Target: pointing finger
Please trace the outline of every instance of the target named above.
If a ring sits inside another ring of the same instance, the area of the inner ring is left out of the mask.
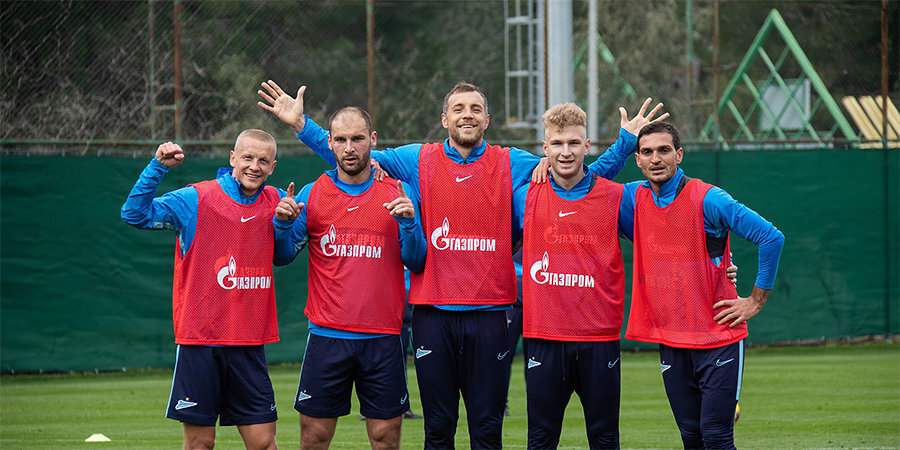
[[[286,192],[288,193],[286,195],[290,197],[294,197],[294,182],[291,182],[288,187]]]
[[[403,186],[402,181],[398,180],[397,182],[398,190],[398,195],[402,198],[408,198],[407,194],[406,194]]]

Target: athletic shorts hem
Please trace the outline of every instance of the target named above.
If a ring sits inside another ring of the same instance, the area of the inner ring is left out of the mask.
[[[219,425],[224,426],[251,425],[276,422],[278,418],[276,412],[271,412],[273,413],[258,416],[236,417],[220,417]]]
[[[216,426],[217,421],[219,417],[201,416],[181,414],[172,414],[170,413],[166,415],[167,418],[181,422],[199,426]]]
[[[295,404],[294,409],[301,414],[311,417],[318,418],[334,418],[346,416],[351,413],[350,409],[342,410],[336,414],[332,409],[331,411],[327,410],[303,407],[299,406]]]
[[[384,412],[384,410],[373,411],[367,410],[360,410],[360,414],[368,418],[383,420],[390,419],[400,416],[410,410],[409,403],[392,411]]]

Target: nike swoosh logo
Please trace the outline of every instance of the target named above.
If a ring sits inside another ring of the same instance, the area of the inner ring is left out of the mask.
[[[470,176],[463,177],[461,178],[457,176],[456,178],[456,182],[461,182],[466,180],[472,177],[474,175],[468,175]]]
[[[718,358],[716,361],[716,366],[719,367],[723,366],[733,361],[735,359],[733,358],[732,358],[725,361],[720,361]]]
[[[561,211],[557,214],[560,218],[568,216],[576,213],[578,211],[575,211],[564,213]]]
[[[241,222],[244,223],[250,220],[251,220],[256,217],[255,215],[247,218],[241,217]]]
[[[618,362],[620,358],[617,358],[617,359],[613,361],[608,363],[608,368],[612,369]]]
[[[498,354],[497,358],[498,360],[502,360],[509,352],[509,350],[506,351],[506,352]]]
[[[358,205],[353,207],[347,208],[347,210],[348,212],[358,209],[360,206]]]

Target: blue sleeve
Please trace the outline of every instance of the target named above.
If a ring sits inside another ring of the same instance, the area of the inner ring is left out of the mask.
[[[391,177],[402,181],[408,184],[407,188],[412,188],[408,193],[414,193],[419,197],[419,157],[421,144],[408,144],[397,148],[391,148],[383,150],[372,151],[371,155]]]
[[[273,214],[274,238],[274,245],[273,264],[277,266],[281,266],[289,264],[297,256],[291,241],[290,230],[294,221],[292,220],[279,220]],[[287,192],[281,189],[276,187],[279,193],[279,198],[284,198]]]
[[[628,159],[637,150],[637,137],[624,129],[620,129],[618,138],[615,143],[611,146],[593,163],[588,166],[590,173],[611,180],[615,177],[624,166]]]
[[[276,241],[283,239],[285,235],[289,236],[288,242],[290,247],[290,257],[284,264],[291,262],[307,244],[309,239],[307,229],[307,204],[313,183],[309,183],[302,188],[299,194],[295,195],[295,201],[302,206],[301,212],[297,219],[290,221],[274,220],[275,226]]]
[[[121,209],[120,214],[123,221],[137,228],[146,229],[162,229],[175,231],[180,238],[182,256],[188,250],[195,234],[199,197],[195,188],[189,186],[172,191],[159,197],[155,197],[158,187],[168,168],[154,158],[150,162],[141,173]]]
[[[514,244],[520,240],[523,236],[525,210],[528,190],[531,184],[527,184],[515,189],[513,193],[513,199],[512,210],[513,220],[512,241]]]
[[[512,147],[510,150],[510,166],[513,192],[521,186],[528,186],[531,180],[533,171],[540,161],[540,157],[520,149]]]
[[[415,217],[411,219],[410,218],[394,216],[399,225],[399,239],[401,247],[401,258],[405,266],[413,272],[417,273],[421,273],[424,269],[427,250],[427,242],[425,239],[421,221],[419,203],[411,197],[415,210]],[[410,192],[411,188],[407,183],[403,183],[405,192]]]
[[[306,145],[311,149],[327,163],[332,167],[336,167],[336,160],[333,153],[328,145],[328,132],[322,128],[307,116],[304,127],[301,131],[296,133],[297,137]]]
[[[718,237],[724,237],[728,230],[734,231],[739,236],[757,245],[759,254],[758,271],[755,285],[762,289],[773,289],[781,252],[784,244],[784,235],[773,225],[751,209],[733,199],[728,193],[717,187],[713,187],[707,193],[704,199],[703,207],[706,232]]]
[[[622,199],[620,203],[619,220],[619,230],[621,235],[632,242],[634,241],[634,222],[635,198],[637,189],[644,181],[634,181],[624,185],[624,189]]]

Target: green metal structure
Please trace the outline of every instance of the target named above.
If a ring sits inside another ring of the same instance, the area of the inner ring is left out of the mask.
[[[597,33],[597,42],[601,57],[604,62],[612,67],[615,75],[615,81],[617,85],[621,86],[621,92],[629,99],[635,99],[637,96],[633,88],[623,76],[612,52],[604,42],[601,35]],[[587,58],[588,44],[588,40],[585,39],[576,56],[574,63],[574,70],[585,70],[585,62]]]
[[[717,143],[724,149],[729,149],[741,142],[784,144],[806,143],[819,146],[825,143],[845,142],[848,147],[858,142],[857,135],[778,11],[773,9],[759,31],[722,96],[717,108],[708,119],[698,135],[698,140]],[[773,60],[763,46],[767,43],[774,46],[781,44],[780,55]],[[781,36],[783,43],[766,42],[774,30]],[[753,75],[764,79],[760,82],[754,82]],[[761,60],[762,67],[753,64]]]

